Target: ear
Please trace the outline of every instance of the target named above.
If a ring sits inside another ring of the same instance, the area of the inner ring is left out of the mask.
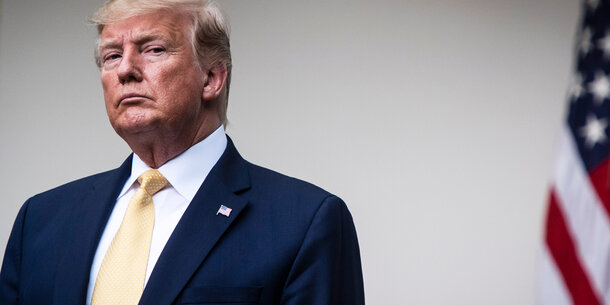
[[[227,68],[223,65],[218,65],[209,69],[206,76],[204,85],[203,98],[204,101],[209,100],[213,100],[217,98],[221,93],[225,85],[227,76]]]

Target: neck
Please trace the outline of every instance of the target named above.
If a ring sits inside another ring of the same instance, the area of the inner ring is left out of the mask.
[[[193,132],[189,133],[184,132],[180,132],[176,134],[164,134],[157,132],[135,135],[131,137],[127,136],[122,137],[128,144],[135,154],[139,156],[141,160],[153,169],[157,169],[170,160],[174,158],[204,139],[216,130],[221,125],[219,119],[212,122],[206,122]]]

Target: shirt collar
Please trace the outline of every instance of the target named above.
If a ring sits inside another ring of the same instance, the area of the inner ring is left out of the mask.
[[[226,148],[227,140],[223,126],[222,125],[207,137],[184,152],[167,162],[158,169],[169,182],[174,189],[189,202],[193,199],[196,193],[212,168],[220,158]],[[119,196],[120,197],[124,196],[133,185],[140,175],[151,168],[146,164],[134,152],[133,156],[131,176],[127,180]]]

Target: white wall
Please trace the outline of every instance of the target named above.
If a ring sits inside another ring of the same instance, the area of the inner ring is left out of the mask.
[[[346,200],[355,219],[360,239],[368,304],[402,305],[407,304],[534,304],[537,258],[540,247],[545,203],[555,138],[563,118],[565,90],[572,63],[572,42],[579,15],[578,0],[542,0],[282,1],[252,1],[220,0],[232,21],[233,75],[228,130],[243,155],[251,161],[318,184]],[[17,209],[29,196],[73,179],[118,166],[130,150],[113,132],[105,116],[98,72],[92,59],[95,30],[85,24],[86,17],[103,1],[97,0],[82,1],[0,0],[0,179],[3,201],[0,207],[0,245],[5,245]]]

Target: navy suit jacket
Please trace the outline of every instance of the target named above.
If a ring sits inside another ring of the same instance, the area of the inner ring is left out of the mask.
[[[364,304],[363,284],[358,244],[351,215],[341,199],[315,186],[252,164],[242,159],[230,139],[225,152],[207,177],[172,234],[156,264],[140,300],[140,305],[175,304],[214,304],[357,305]],[[131,156],[119,168],[75,181],[32,197],[21,208],[11,233],[0,274],[0,305],[81,305],[85,303],[91,265],[98,243],[121,188],[131,172]],[[229,216],[216,215],[221,203],[233,209]]]

